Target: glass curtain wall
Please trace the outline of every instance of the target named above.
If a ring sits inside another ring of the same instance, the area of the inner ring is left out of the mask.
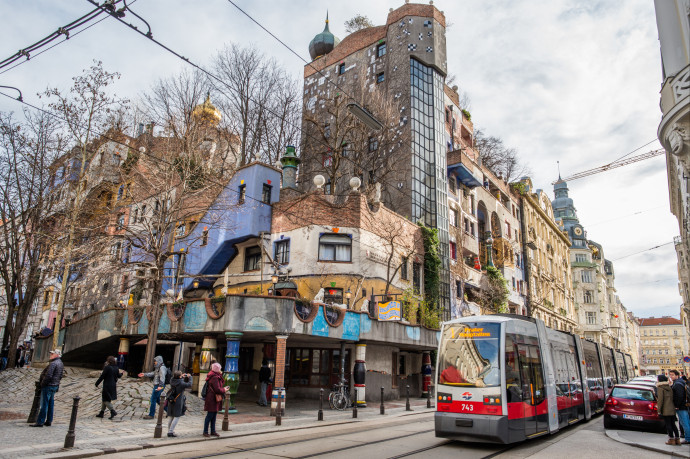
[[[449,250],[446,165],[445,148],[443,144],[444,134],[444,77],[431,67],[412,59],[410,63],[411,75],[411,104],[412,156],[412,221],[422,221],[426,226],[438,229],[442,264],[440,275],[441,280],[440,291],[440,306],[442,310],[442,319],[447,321],[450,317]]]

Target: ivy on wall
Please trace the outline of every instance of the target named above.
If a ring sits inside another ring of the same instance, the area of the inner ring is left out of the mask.
[[[425,302],[437,310],[439,302],[440,276],[439,270],[441,266],[441,259],[439,254],[440,242],[437,229],[426,227],[423,223],[418,223],[421,229],[425,253],[424,254],[424,284]]]

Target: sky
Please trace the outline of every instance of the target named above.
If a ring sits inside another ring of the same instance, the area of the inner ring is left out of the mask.
[[[543,3],[530,0],[438,0],[433,3],[446,15],[448,68],[459,88],[470,96],[473,126],[502,139],[529,165],[534,186],[543,189],[553,198],[552,182],[558,178],[557,160],[563,177],[608,163],[628,153],[638,154],[660,148],[655,134],[660,120],[661,62],[653,2],[649,0],[552,0]],[[579,217],[590,238],[603,245],[605,258],[613,260],[618,294],[625,307],[639,317],[668,315],[678,318],[682,300],[678,291],[676,256],[672,241],[679,232],[677,221],[670,211],[664,155],[568,183]],[[44,102],[35,95],[50,86],[68,90],[73,77],[99,59],[106,69],[122,73],[114,88],[117,95],[134,101],[158,79],[176,74],[188,65],[109,17],[98,24],[22,64],[0,75],[0,85],[19,87],[26,101],[38,105]],[[217,51],[230,43],[255,46],[301,81],[304,63],[227,1],[135,0],[131,9],[149,23],[154,37],[194,62],[206,65]],[[345,37],[344,21],[360,13],[377,25],[385,24],[389,8],[398,8],[404,1],[362,1],[294,0],[289,2],[232,0],[241,8],[308,61],[308,43],[323,27],[327,9],[330,17],[330,30],[341,39]],[[93,9],[88,1],[0,0],[0,61]],[[0,111],[22,111],[21,104],[0,96]],[[124,17],[145,31],[147,27],[130,14]]]

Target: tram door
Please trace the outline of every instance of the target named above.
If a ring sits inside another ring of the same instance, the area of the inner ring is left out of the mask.
[[[526,344],[517,344],[520,363],[520,373],[522,384],[522,396],[525,409],[525,435],[528,436],[548,430],[548,414],[545,404],[545,392],[542,363],[540,352],[538,345]]]

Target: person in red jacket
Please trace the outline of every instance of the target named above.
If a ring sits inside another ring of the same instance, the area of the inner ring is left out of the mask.
[[[208,437],[212,436],[219,437],[215,426],[217,413],[221,408],[224,395],[226,390],[224,384],[221,367],[219,363],[212,363],[211,370],[206,377],[207,389],[204,405],[204,409],[207,413],[205,418],[203,436]],[[210,426],[210,435],[209,433]]]

